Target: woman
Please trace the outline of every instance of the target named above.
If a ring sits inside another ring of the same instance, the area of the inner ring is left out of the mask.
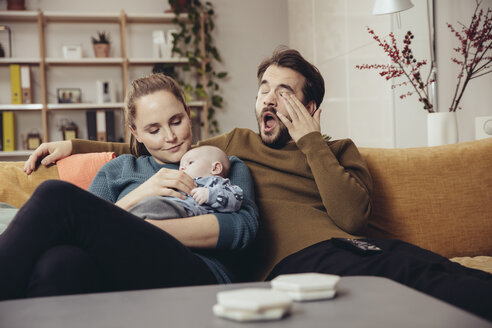
[[[129,124],[133,156],[121,156],[106,164],[97,175],[90,189],[97,194],[116,193],[117,202],[113,204],[70,184],[59,181],[48,181],[40,185],[29,200],[20,210],[0,239],[0,299],[92,292],[124,290],[221,283],[236,281],[232,260],[232,250],[242,250],[254,239],[258,223],[251,178],[246,166],[236,158],[231,159],[231,182],[240,186],[244,194],[243,204],[239,212],[211,214],[175,220],[145,221],[125,211],[150,195],[184,197],[179,191],[189,193],[195,186],[193,180],[184,173],[177,170],[177,165],[183,154],[190,149],[192,140],[190,118],[182,93],[174,80],[160,73],[133,81],[128,94],[126,116]]]

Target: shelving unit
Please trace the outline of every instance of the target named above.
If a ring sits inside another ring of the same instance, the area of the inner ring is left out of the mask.
[[[82,111],[94,109],[121,110],[125,107],[123,102],[108,103],[88,103],[66,104],[52,103],[48,101],[49,80],[47,76],[52,68],[59,67],[63,69],[67,67],[92,67],[108,69],[115,67],[121,69],[121,95],[125,95],[129,79],[129,68],[135,66],[149,66],[159,63],[167,63],[178,65],[188,62],[186,58],[174,58],[168,59],[136,56],[131,58],[127,55],[129,38],[127,30],[131,24],[162,24],[166,25],[173,24],[174,13],[166,13],[132,14],[122,10],[120,13],[88,13],[39,11],[0,11],[0,22],[30,22],[36,26],[39,44],[39,57],[28,57],[0,58],[0,66],[7,66],[11,64],[19,64],[28,65],[39,70],[40,103],[22,105],[0,104],[0,111],[13,111],[17,112],[34,111],[39,111],[41,115],[40,125],[44,142],[50,141],[48,125],[51,113],[61,110],[70,111]],[[118,24],[120,47],[118,56],[106,58],[85,57],[80,59],[67,59],[59,57],[46,56],[47,51],[46,47],[47,25],[60,23],[79,24]],[[208,130],[207,114],[208,108],[208,101],[193,101],[189,103],[197,115],[199,127],[203,122],[203,128],[198,130],[199,134],[196,139],[206,138]],[[187,14],[182,14],[179,19],[185,21],[187,20]],[[18,150],[19,155],[28,154]],[[9,74],[1,79],[9,79]],[[2,152],[0,152],[0,160],[2,160]],[[202,81],[204,86],[208,81]],[[126,131],[126,128],[122,127],[122,131]],[[203,44],[202,48],[204,53],[205,49]],[[150,54],[151,44],[148,53]],[[19,141],[16,146],[19,148]]]

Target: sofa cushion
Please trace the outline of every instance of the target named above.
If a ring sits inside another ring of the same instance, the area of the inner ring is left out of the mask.
[[[1,179],[0,188],[0,202],[6,203],[18,208],[24,204],[31,195],[37,186],[44,181],[50,179],[59,179],[58,171],[56,165],[54,165],[47,167],[41,166],[28,176],[23,170],[24,162],[0,162],[0,175]]]
[[[430,250],[449,258],[467,256],[492,255],[492,244],[489,239],[492,234],[492,138],[480,140],[434,147],[399,149],[361,148],[360,151],[368,166],[373,178],[374,185],[372,197],[372,212],[365,235],[377,238],[397,238]]]
[[[9,204],[19,208],[25,203],[39,184],[48,179],[60,179],[74,184],[84,189],[88,189],[89,185],[101,166],[103,165],[114,157],[114,153],[110,152],[106,153],[89,153],[72,155],[57,162],[57,164],[48,167],[40,166],[32,173],[28,176],[23,170],[24,162],[0,162],[0,176],[2,181],[0,184],[0,202]]]
[[[467,267],[484,271],[488,272],[492,274],[492,257],[488,256],[477,256],[473,257],[461,257],[451,258],[450,260],[452,261],[460,264]]]
[[[74,154],[58,161],[57,166],[60,179],[66,181],[70,182],[83,189],[88,190],[89,187],[93,179],[101,167],[107,162],[116,157],[114,152],[99,152],[101,153],[96,153]]]

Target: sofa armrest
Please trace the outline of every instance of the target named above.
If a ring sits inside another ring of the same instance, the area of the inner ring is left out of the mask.
[[[23,170],[24,162],[0,162],[0,202],[6,203],[19,208],[24,204],[31,195],[37,186],[47,179],[59,179],[59,176],[56,164],[48,167],[41,166],[28,176]]]

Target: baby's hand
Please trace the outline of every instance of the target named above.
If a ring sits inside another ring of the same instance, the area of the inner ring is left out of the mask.
[[[209,192],[208,188],[203,187],[199,187],[193,189],[190,194],[195,200],[199,205],[201,205],[207,201],[209,196]]]

